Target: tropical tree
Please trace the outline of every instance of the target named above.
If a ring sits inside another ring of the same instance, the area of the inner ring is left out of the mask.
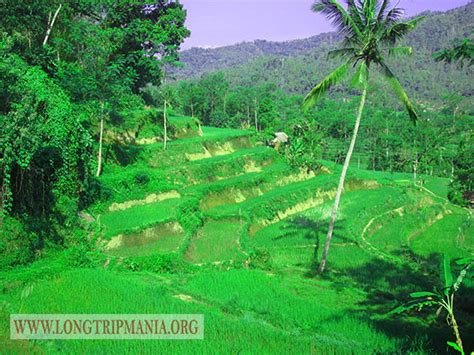
[[[362,114],[366,100],[371,69],[377,68],[388,82],[406,108],[412,121],[416,123],[417,115],[411,102],[396,76],[385,63],[385,56],[400,54],[411,54],[413,50],[409,47],[396,46],[397,42],[409,32],[415,28],[423,17],[419,17],[408,20],[402,20],[403,10],[396,7],[390,8],[390,0],[345,0],[345,7],[335,0],[317,0],[312,7],[313,11],[324,15],[333,22],[340,34],[344,37],[341,48],[330,52],[329,57],[339,56],[344,59],[343,63],[311,90],[304,100],[303,107],[307,109],[312,108],[328,90],[347,75],[351,66],[356,69],[352,79],[352,84],[362,91],[360,102],[350,144],[341,173],[322,256],[321,262],[317,273],[322,273],[325,267],[346,175],[356,141]]]

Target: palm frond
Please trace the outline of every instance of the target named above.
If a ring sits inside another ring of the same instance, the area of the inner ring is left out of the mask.
[[[469,66],[474,65],[474,44],[471,39],[467,38],[457,45],[454,48],[440,51],[433,54],[434,59],[437,61],[444,61],[448,63],[459,62],[463,66],[465,61]]]
[[[385,25],[390,25],[398,22],[402,17],[404,13],[404,10],[401,8],[395,7],[390,10],[387,13],[385,17]]]
[[[365,0],[363,3],[363,9],[362,7],[366,27],[371,27],[375,24],[376,10],[376,6],[377,0]]]
[[[339,81],[343,79],[347,73],[349,66],[349,62],[347,61],[322,80],[318,85],[313,88],[305,98],[303,104],[303,109],[307,110],[314,106],[323,95],[334,85]]]
[[[355,0],[346,0],[347,8],[348,6],[347,11],[359,29],[361,29],[364,27],[364,23],[362,18],[361,15],[361,10],[356,3]]]
[[[381,23],[382,22],[385,15],[387,9],[390,4],[390,0],[383,0],[383,1],[378,12],[377,21],[379,23]]]
[[[389,48],[388,51],[389,55],[393,56],[397,55],[401,56],[406,55],[412,55],[413,53],[413,48],[409,46],[400,46],[402,47],[397,47]]]
[[[330,51],[329,51],[327,56],[329,59],[338,58],[346,58],[353,57],[355,54],[356,53],[356,49],[352,47],[345,47],[343,48],[338,49]]]
[[[352,86],[356,87],[357,88],[362,88],[366,86],[368,82],[369,76],[369,71],[366,64],[362,61],[359,65],[352,79]]]
[[[336,27],[339,33],[343,34],[345,36],[354,35],[360,38],[361,34],[361,30],[354,21],[354,20],[340,4],[335,0],[317,0],[312,6],[312,10],[323,14],[329,19],[331,20]]]
[[[388,82],[391,86],[396,95],[397,95],[407,110],[410,117],[413,123],[415,124],[418,118],[418,114],[416,112],[414,107],[405,91],[397,78],[386,64],[382,62],[378,62],[381,71],[384,77]]]
[[[380,38],[381,42],[384,43],[394,44],[400,39],[413,30],[414,30],[420,21],[423,20],[424,16],[419,17],[415,18],[406,22],[398,22],[389,27],[385,29]]]

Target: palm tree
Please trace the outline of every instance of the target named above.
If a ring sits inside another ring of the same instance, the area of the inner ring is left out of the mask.
[[[318,273],[322,273],[325,268],[330,245],[346,175],[356,141],[362,113],[366,101],[370,70],[376,67],[388,82],[406,108],[412,121],[416,122],[418,115],[396,76],[385,63],[385,56],[400,54],[412,54],[412,48],[396,46],[396,43],[410,31],[414,29],[423,17],[419,17],[404,21],[402,19],[403,10],[396,7],[390,8],[390,0],[345,0],[345,7],[335,0],[317,0],[312,7],[312,11],[324,14],[336,26],[339,33],[343,36],[342,47],[329,53],[329,57],[339,56],[344,59],[343,63],[311,90],[304,100],[303,107],[308,109],[314,106],[322,96],[335,84],[345,78],[351,66],[355,68],[355,73],[352,80],[353,85],[362,90],[362,94],[352,138],[345,160],[339,182]]]

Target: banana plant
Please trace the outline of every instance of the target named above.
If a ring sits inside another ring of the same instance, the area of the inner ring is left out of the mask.
[[[421,310],[425,307],[437,307],[436,315],[439,315],[443,310],[447,312],[447,316],[446,320],[453,330],[456,338],[456,342],[447,341],[447,344],[464,355],[464,349],[458,325],[455,316],[454,301],[455,295],[461,286],[469,270],[474,262],[474,257],[465,258],[457,261],[456,264],[463,267],[456,279],[453,276],[451,268],[451,261],[448,256],[444,255],[441,259],[441,274],[442,288],[434,287],[433,291],[429,291],[415,292],[410,294],[411,300],[399,306],[390,312],[390,314],[398,314],[413,309]]]

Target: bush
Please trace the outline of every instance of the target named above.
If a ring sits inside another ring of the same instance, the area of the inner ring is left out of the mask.
[[[67,248],[64,252],[64,261],[66,267],[75,268],[91,268],[99,266],[105,262],[105,257],[103,253],[101,253],[97,246],[96,238],[92,238],[85,230],[76,229],[74,233],[70,235],[66,241]]]
[[[26,264],[34,260],[35,255],[35,251],[38,247],[40,243],[39,237],[35,233],[29,232],[25,229],[22,223],[16,219],[9,217],[5,217],[1,226],[0,249],[0,269],[3,269]]]
[[[271,270],[273,266],[272,265],[272,260],[271,255],[269,251],[265,249],[255,249],[250,253],[248,266],[252,269],[256,269]]]
[[[173,253],[170,254],[166,254],[154,256],[141,257],[129,258],[124,260],[124,267],[129,270],[138,272],[141,271],[147,271],[157,273],[166,273],[173,274],[186,272],[191,270],[191,265],[184,261],[180,255]]]
[[[180,204],[177,209],[177,214],[179,222],[186,230],[192,233],[196,232],[199,228],[203,226],[203,216],[200,210],[199,201],[198,199],[192,199]]]
[[[113,189],[108,186],[103,185],[96,177],[90,177],[86,182],[83,193],[81,194],[79,202],[79,210],[85,209],[100,200],[105,201],[109,200],[113,195]]]
[[[67,267],[76,268],[93,268],[99,265],[102,259],[102,255],[94,248],[91,248],[90,244],[84,243],[85,244],[80,243],[72,246],[65,251],[65,259]]]
[[[139,185],[146,185],[150,180],[150,178],[146,172],[139,172],[135,174],[134,178],[134,182]]]

